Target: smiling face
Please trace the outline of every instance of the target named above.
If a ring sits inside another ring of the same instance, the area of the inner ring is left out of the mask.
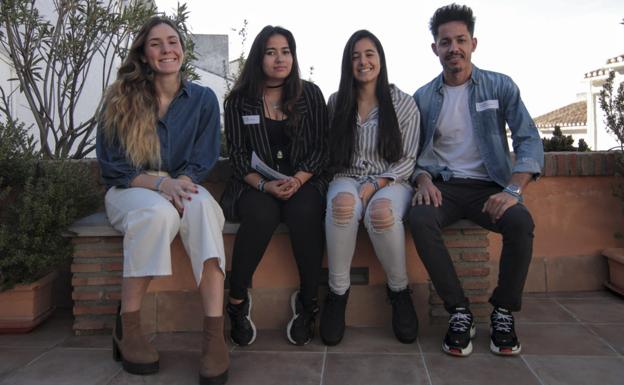
[[[443,68],[445,80],[451,78],[467,80],[471,73],[472,68],[471,61],[471,54],[476,49],[477,43],[477,39],[472,37],[465,23],[458,21],[452,21],[438,26],[438,36],[432,46],[434,53],[438,56]]]
[[[154,26],[149,32],[145,42],[142,60],[150,66],[156,76],[160,76],[178,74],[181,68],[184,57],[184,54],[180,37],[174,29],[165,23]]]
[[[270,36],[266,45],[262,65],[263,71],[266,77],[266,85],[278,85],[284,83],[285,79],[290,75],[293,63],[293,57],[287,40],[285,36],[278,34]]]
[[[359,39],[354,46],[352,54],[352,65],[353,75],[356,81],[360,85],[376,81],[381,69],[379,52],[371,39],[367,38]]]

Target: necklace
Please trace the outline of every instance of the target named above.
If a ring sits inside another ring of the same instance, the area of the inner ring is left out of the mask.
[[[285,84],[283,83],[276,85],[270,85],[272,86],[267,85],[264,87],[272,89],[277,88],[279,88],[283,86]]]
[[[281,105],[280,101],[275,102],[271,102],[267,101],[267,98],[263,95],[262,99],[269,119],[277,120],[281,120],[280,117],[281,109]],[[274,113],[275,115],[272,114]]]

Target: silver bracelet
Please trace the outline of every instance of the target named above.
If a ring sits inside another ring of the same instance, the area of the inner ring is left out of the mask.
[[[161,191],[160,188],[160,187],[165,178],[167,177],[163,176],[159,176],[155,184],[155,190],[159,192]]]
[[[266,182],[267,181],[263,178],[262,178],[258,181],[257,185],[257,189],[262,192],[265,192],[264,186]]]

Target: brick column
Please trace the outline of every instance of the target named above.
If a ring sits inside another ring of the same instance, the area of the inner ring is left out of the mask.
[[[488,250],[489,242],[487,236],[489,232],[469,221],[462,220],[444,230],[443,238],[455,265],[456,270],[465,292],[471,303],[471,310],[478,322],[485,322],[488,318],[491,310],[488,301],[490,293],[490,266],[489,262],[490,258]],[[431,282],[429,282],[430,293],[429,297],[430,309],[430,318],[433,323],[444,323],[448,321],[448,314],[444,308],[441,300]]]
[[[73,312],[75,317],[73,328],[76,335],[91,334],[109,330],[113,327],[117,305],[120,299],[123,264],[122,257],[122,236],[94,236],[92,237],[77,237],[72,239],[74,246],[74,255],[71,270],[73,274],[72,283],[73,288],[72,297],[74,301]]]

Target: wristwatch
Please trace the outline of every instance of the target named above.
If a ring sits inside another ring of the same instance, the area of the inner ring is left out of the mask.
[[[503,190],[503,192],[505,192],[515,197],[521,202],[522,202],[522,191],[520,186],[516,184],[508,184]]]

